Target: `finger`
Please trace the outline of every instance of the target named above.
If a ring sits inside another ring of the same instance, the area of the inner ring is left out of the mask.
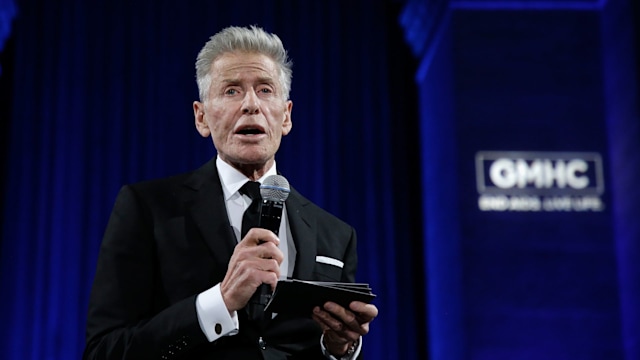
[[[317,311],[321,311],[319,310],[320,308],[319,307],[315,307],[312,314],[312,318],[319,326],[323,332],[330,330],[330,328],[324,321],[321,317],[316,314]]]
[[[274,273],[270,272],[262,272],[263,274],[264,275],[260,278],[262,279],[259,285],[266,284],[270,286],[272,292],[276,290],[275,289],[277,285],[278,280],[278,276]]]
[[[314,311],[314,314],[318,316],[329,328],[329,329],[338,333],[342,336],[351,338],[355,336],[359,336],[360,326],[356,321],[355,325],[348,324],[344,321],[333,314],[323,310],[317,307]],[[358,332],[358,335],[353,335]]]
[[[272,243],[270,242],[259,245],[249,245],[248,247],[246,242],[244,245],[238,244],[235,249],[230,260],[230,265],[236,266],[236,263],[249,260],[260,259],[271,259],[275,260],[277,264],[281,264],[284,259],[284,255],[280,249]]]
[[[350,309],[355,313],[357,317],[360,321],[360,323],[369,322],[373,320],[378,314],[378,310],[375,305],[362,302],[358,301],[350,302]]]
[[[340,321],[351,331],[356,332],[361,335],[364,335],[368,333],[369,329],[368,323],[374,318],[375,313],[377,313],[377,308],[372,305],[369,307],[364,305],[370,305],[362,302],[352,302],[349,307],[364,311],[364,313],[359,313],[345,309],[344,307],[332,302],[326,302],[324,307],[331,315]]]
[[[251,262],[252,262],[254,267],[262,271],[273,272],[279,275],[280,269],[280,265],[279,261],[273,258],[253,258]]]
[[[257,257],[264,259],[272,259],[276,261],[277,265],[281,264],[284,258],[283,252],[275,245],[271,242],[267,243],[264,243],[258,246],[254,249]]]
[[[343,345],[347,343],[356,341],[360,338],[360,334],[344,327],[340,322],[336,322],[332,317],[325,312],[329,318],[317,313],[318,311],[323,312],[317,307],[312,314],[312,318],[320,327],[325,337],[326,341],[338,345]]]
[[[279,278],[280,274],[280,267],[275,259],[264,259],[253,256],[248,257],[244,257],[233,262],[233,266],[230,265],[224,278],[222,283],[237,284],[238,288],[248,287],[249,291],[263,283],[267,283],[273,286]]]
[[[336,303],[328,301],[323,305],[323,309],[330,313],[335,317],[343,322],[347,321],[349,322],[353,320],[356,316],[351,311]]]
[[[327,326],[328,329],[341,330],[341,322],[329,313],[322,308],[316,306],[313,310],[313,316],[316,316],[323,324]]]
[[[262,283],[271,285],[272,290],[274,290],[280,277],[280,267],[276,260],[272,259],[260,259],[256,267],[257,272],[256,276]]]
[[[256,244],[248,234],[247,237],[235,247],[234,252],[230,260],[230,266],[236,266],[236,263],[246,260],[250,260],[255,258],[266,259],[275,259],[278,264],[281,264],[284,259],[284,255],[277,245],[271,241],[264,243]]]
[[[262,228],[251,228],[239,244],[243,246],[254,246],[269,242],[274,243],[277,247],[280,241],[276,235],[272,231]]]
[[[324,307],[328,311],[340,320],[346,327],[355,331],[360,331],[360,324],[356,316],[353,312],[348,310],[341,306],[332,302],[327,302]]]

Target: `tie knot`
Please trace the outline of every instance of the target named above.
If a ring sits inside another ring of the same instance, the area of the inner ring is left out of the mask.
[[[252,199],[252,200],[259,199],[261,198],[260,189],[260,183],[258,182],[252,181],[248,181],[240,188],[239,192],[242,194],[246,195]]]

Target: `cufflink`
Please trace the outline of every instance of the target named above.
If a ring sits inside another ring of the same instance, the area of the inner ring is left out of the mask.
[[[222,327],[220,323],[216,323],[214,329],[217,335],[220,335],[222,332]]]

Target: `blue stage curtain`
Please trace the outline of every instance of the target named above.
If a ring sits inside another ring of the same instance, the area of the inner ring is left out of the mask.
[[[16,3],[12,0],[0,0],[0,52],[2,52],[6,40],[9,36],[11,32],[12,21],[16,14],[17,10]],[[0,69],[0,75],[1,73],[1,67]]]
[[[619,276],[619,291],[621,310],[622,339],[625,359],[640,359],[640,264],[640,223],[638,219],[640,212],[640,189],[638,185],[640,177],[640,120],[638,83],[640,68],[638,64],[638,54],[633,54],[632,47],[634,40],[640,42],[640,38],[634,39],[633,19],[631,9],[632,1],[628,0],[609,1],[604,10],[603,23],[605,89],[608,136],[613,189],[615,236],[617,252],[617,265]],[[636,15],[640,14],[638,3],[634,2]],[[635,35],[640,35],[640,26],[635,29]]]
[[[194,169],[216,154],[210,139],[201,139],[193,126],[192,103],[197,97],[193,64],[198,51],[210,35],[226,26],[257,24],[280,35],[294,60],[293,102],[293,132],[285,138],[277,159],[279,168],[296,189],[356,227],[359,237],[360,266],[358,280],[372,283],[380,313],[363,345],[368,359],[419,359],[425,354],[423,284],[420,261],[421,249],[419,191],[412,195],[407,189],[418,182],[414,148],[417,141],[412,61],[404,50],[402,37],[395,25],[400,1],[292,1],[261,1],[237,2],[145,0],[117,2],[72,0],[57,2],[33,0],[20,2],[13,35],[15,44],[10,102],[9,134],[4,175],[1,258],[0,339],[3,360],[79,359],[83,348],[87,302],[100,241],[118,189],[122,184]]]

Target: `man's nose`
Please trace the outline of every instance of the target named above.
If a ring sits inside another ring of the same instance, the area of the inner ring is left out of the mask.
[[[253,90],[246,92],[242,105],[242,113],[247,114],[255,114],[259,112],[259,107],[258,100],[257,96]]]

